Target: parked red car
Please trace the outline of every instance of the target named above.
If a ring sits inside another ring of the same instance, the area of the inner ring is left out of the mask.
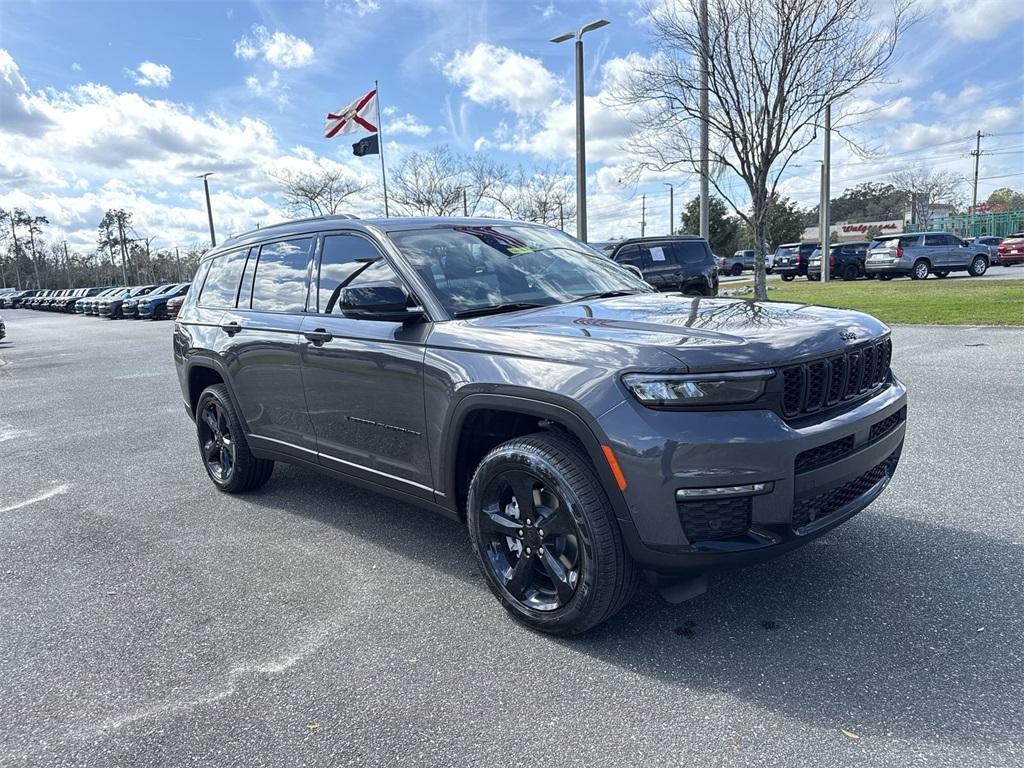
[[[169,299],[166,304],[166,314],[168,318],[176,318],[186,297],[185,294]]]
[[[998,263],[1004,266],[1009,266],[1016,264],[1024,263],[1024,231],[1007,236],[998,246]]]

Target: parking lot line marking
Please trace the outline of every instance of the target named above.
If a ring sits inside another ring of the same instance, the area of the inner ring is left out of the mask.
[[[69,489],[69,485],[63,484],[37,496],[8,507],[0,508],[0,514],[16,510],[53,497],[67,493]]]

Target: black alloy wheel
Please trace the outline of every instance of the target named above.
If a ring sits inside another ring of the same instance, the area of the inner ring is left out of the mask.
[[[556,488],[549,487],[542,478],[526,470],[507,470],[494,476],[483,491],[483,504],[479,520],[480,540],[485,546],[485,557],[492,574],[514,599],[533,610],[550,611],[566,606],[573,598],[580,581],[584,556],[580,546],[580,534]]]
[[[467,522],[474,553],[491,590],[506,610],[525,625],[550,634],[568,635],[583,632],[620,611],[635,591],[640,573],[626,550],[608,497],[585,450],[571,438],[551,431],[508,440],[490,451],[480,463],[471,481],[467,503]]]
[[[219,484],[229,484],[236,464],[235,455],[236,446],[222,406],[216,399],[210,399],[205,402],[201,411],[198,415],[197,428],[204,461],[209,475]]]
[[[206,388],[200,395],[196,406],[195,415],[198,442],[204,466],[210,478],[219,490],[230,493],[235,493],[255,489],[264,484],[270,477],[274,467],[273,460],[257,458],[250,450],[245,432],[225,384],[216,384]]]

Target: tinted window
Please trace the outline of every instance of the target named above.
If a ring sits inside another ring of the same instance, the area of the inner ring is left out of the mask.
[[[246,262],[242,274],[238,295],[238,308],[251,308],[252,284],[259,250],[259,246],[254,246],[248,250]]]
[[[262,245],[253,279],[251,305],[252,310],[278,312],[301,312],[305,304],[307,275],[310,249],[312,237]]]
[[[925,235],[924,244],[926,247],[931,246],[943,246],[948,245],[948,238],[944,235]]]
[[[325,236],[318,276],[317,311],[327,314],[340,314],[340,297],[342,289],[370,282],[391,282],[402,288],[400,280],[374,244],[362,236],[344,234]]]
[[[675,253],[677,262],[681,264],[690,265],[702,265],[708,258],[708,254],[702,241],[677,241],[672,245],[672,249]]]
[[[199,303],[203,306],[217,308],[234,308],[239,280],[245,260],[246,250],[239,250],[214,258],[210,264],[207,276],[200,295]]]
[[[639,248],[634,245],[623,247],[616,255],[615,260],[617,263],[630,265],[642,269],[644,265]]]

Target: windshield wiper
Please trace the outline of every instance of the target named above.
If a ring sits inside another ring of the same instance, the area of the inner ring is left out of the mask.
[[[587,294],[577,297],[571,301],[575,302],[596,299],[617,297],[619,296],[634,295],[643,291],[630,289],[617,289]]]
[[[500,313],[549,306],[546,304],[523,302],[509,302],[492,305],[487,305],[461,310],[454,311],[451,315],[455,318],[461,318]]]

